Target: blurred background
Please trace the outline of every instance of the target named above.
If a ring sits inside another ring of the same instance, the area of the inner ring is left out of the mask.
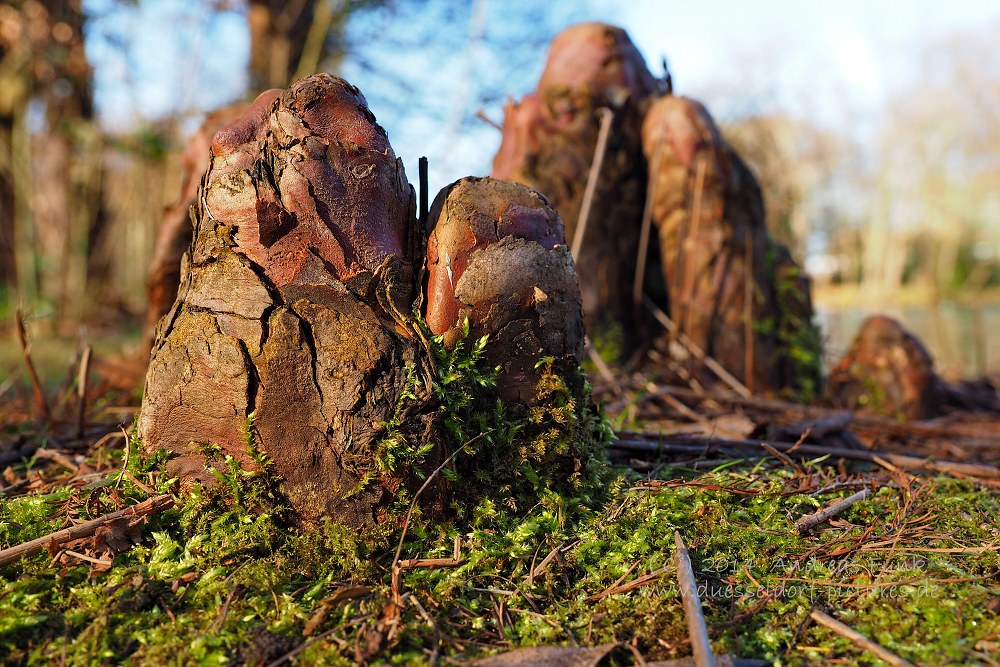
[[[772,233],[792,248],[811,274],[829,357],[842,353],[863,317],[876,311],[894,314],[925,341],[945,375],[979,375],[1000,370],[1000,141],[1000,9],[995,0],[805,3],[792,0],[676,2],[672,0],[541,2],[522,0],[7,0],[0,7],[0,379],[17,364],[12,312],[20,304],[30,316],[37,353],[65,366],[68,352],[83,335],[105,354],[129,354],[136,344],[145,306],[145,282],[158,222],[181,191],[180,155],[205,113],[316,71],[330,71],[359,86],[414,181],[418,157],[429,157],[431,192],[464,175],[486,175],[499,141],[503,102],[533,89],[552,37],[569,24],[588,19],[624,26],[658,76],[669,66],[677,93],[703,101],[762,181]]]

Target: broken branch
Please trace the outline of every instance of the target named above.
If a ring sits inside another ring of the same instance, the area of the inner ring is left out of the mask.
[[[795,527],[799,534],[803,534],[853,505],[858,502],[867,498],[871,495],[871,490],[866,488],[829,506],[818,511],[803,517],[794,523]]]
[[[51,545],[58,545],[75,540],[93,536],[99,528],[119,519],[123,518],[155,514],[172,506],[174,502],[169,494],[155,496],[135,505],[50,534],[0,551],[0,568],[17,561],[22,557],[29,557],[40,553]]]
[[[853,642],[857,646],[871,653],[887,663],[895,667],[915,667],[914,665],[874,642],[852,628],[819,610],[813,609],[810,614],[811,619]]]

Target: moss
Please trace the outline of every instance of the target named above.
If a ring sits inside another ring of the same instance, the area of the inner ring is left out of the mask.
[[[823,375],[823,361],[822,340],[819,328],[812,320],[812,310],[808,279],[782,248],[771,242],[766,255],[766,264],[775,284],[776,312],[773,317],[757,324],[758,330],[773,332],[777,342],[777,363],[787,369],[787,386],[785,391],[791,399],[807,404],[816,399],[822,389]]]
[[[403,541],[396,520],[360,535],[329,522],[301,531],[286,513],[269,460],[256,451],[252,419],[247,422],[247,449],[257,469],[246,471],[231,458],[210,456],[219,485],[191,492],[172,509],[149,518],[140,543],[116,555],[109,572],[93,572],[85,564],[52,567],[46,553],[0,569],[0,640],[7,664],[50,664],[52,657],[65,655],[65,665],[265,664],[297,648],[299,664],[352,665],[369,645],[384,664],[427,664],[432,654],[458,660],[530,644],[631,642],[651,660],[685,656],[687,631],[673,570],[673,532],[679,530],[690,548],[716,650],[790,666],[834,659],[848,665],[868,664],[872,659],[841,638],[806,621],[810,608],[822,607],[908,660],[927,665],[976,662],[978,643],[1000,634],[1000,617],[991,609],[1000,563],[996,531],[1000,506],[997,493],[954,478],[918,479],[906,490],[887,486],[806,537],[798,534],[792,522],[830,498],[802,495],[804,477],[769,463],[727,465],[706,474],[666,466],[641,483],[603,463],[603,447],[612,434],[579,385],[583,378],[548,358],[539,363],[538,405],[518,411],[490,397],[492,369],[482,367],[484,340],[447,351],[438,347],[436,392],[455,447],[469,443],[448,474],[457,501],[446,521],[414,513]],[[88,488],[57,491],[0,502],[0,539],[7,546],[57,529],[69,510],[86,515]],[[402,609],[394,605],[392,568],[398,546],[402,558],[450,558],[458,538],[461,559],[453,566],[401,570],[399,582]],[[136,455],[129,460],[129,470],[161,493],[172,481],[148,475],[162,469],[162,460],[142,460]],[[125,476],[118,487],[120,504],[134,504],[149,495]],[[819,461],[805,466],[818,479],[836,477],[836,470]],[[107,495],[118,477],[117,470],[93,486]]]
[[[797,666],[835,657],[843,664],[865,664],[870,658],[844,640],[813,624],[801,629],[811,608],[818,605],[907,659],[926,665],[975,662],[976,643],[1000,632],[1000,620],[987,604],[998,594],[994,577],[1000,566],[996,549],[960,550],[962,546],[992,544],[1000,505],[996,495],[967,482],[938,477],[904,491],[886,487],[810,536],[799,536],[790,520],[817,507],[816,499],[795,493],[801,478],[766,465],[678,477],[679,469],[663,469],[668,485],[635,487],[621,476],[608,481],[604,506],[567,511],[579,499],[552,493],[520,512],[486,498],[462,519],[440,524],[416,519],[402,548],[403,557],[450,557],[455,537],[462,539],[462,562],[456,567],[403,570],[400,591],[405,603],[384,659],[393,664],[425,664],[431,652],[454,657],[494,652],[513,645],[631,641],[648,657],[663,658],[685,655],[686,626],[672,571],[673,530],[680,530],[690,548],[716,650]],[[0,642],[9,647],[8,664],[48,664],[52,656],[66,654],[66,664],[261,664],[301,646],[300,664],[354,665],[356,648],[380,629],[378,620],[391,598],[390,569],[399,533],[392,527],[360,537],[330,523],[309,532],[297,531],[272,511],[267,473],[248,476],[228,467],[218,472],[233,479],[213,492],[194,493],[179,507],[150,519],[144,542],[117,556],[112,570],[98,575],[79,565],[51,570],[47,555],[28,559],[1,572],[5,593],[0,599]],[[52,527],[51,499],[31,496],[3,503],[4,520],[17,515],[34,534]],[[842,549],[867,534],[893,545],[892,549]],[[614,587],[657,572],[643,585],[617,594]],[[122,491],[134,502],[142,492],[123,483]],[[909,494],[908,512],[901,513],[903,494]],[[820,463],[814,473],[831,474]]]

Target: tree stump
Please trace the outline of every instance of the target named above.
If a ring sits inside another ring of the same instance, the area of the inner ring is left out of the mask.
[[[493,163],[492,176],[525,184],[542,192],[563,217],[570,246],[575,248],[586,188],[598,146],[602,113],[610,113],[610,126],[583,238],[575,260],[581,271],[581,287],[587,328],[591,335],[602,336],[607,329],[620,329],[621,351],[625,357],[641,342],[640,317],[632,296],[634,269],[637,258],[646,180],[645,166],[641,150],[641,128],[643,112],[648,99],[662,92],[663,84],[650,74],[641,55],[623,29],[600,23],[584,23],[567,28],[552,41],[546,65],[534,93],[506,105],[502,142]]]
[[[872,316],[863,322],[850,347],[830,375],[825,392],[826,401],[837,407],[890,417],[910,419],[924,419],[934,416],[938,384],[931,355],[917,338],[897,321],[885,316]]]
[[[246,103],[234,103],[211,112],[187,142],[181,160],[181,191],[176,202],[165,209],[157,230],[157,235],[147,281],[147,308],[142,337],[142,363],[144,367],[148,362],[148,354],[154,340],[156,324],[170,309],[176,298],[181,279],[180,270],[181,259],[190,244],[192,236],[191,214],[193,208],[197,208],[197,199],[203,174],[209,166],[212,139],[217,131],[238,119],[246,109]]]
[[[771,394],[785,389],[806,402],[815,395],[820,383],[820,338],[813,321],[809,282],[784,247],[773,241],[767,231],[761,189],[748,167],[724,139],[704,106],[688,98],[666,95],[651,103],[643,125],[643,151],[649,163],[652,219],[658,231],[661,266],[668,293],[668,311],[678,330],[753,391]]]
[[[454,349],[466,318],[472,333],[496,338],[488,359],[499,367],[498,392],[504,399],[527,406],[538,400],[539,360],[565,375],[578,411],[588,410],[578,370],[581,334],[579,295],[573,265],[563,244],[560,219],[536,192],[487,179],[461,180],[439,196],[430,222],[431,260],[426,274],[432,291],[423,299],[424,235],[415,222],[413,189],[359,90],[338,78],[318,74],[261,95],[241,118],[214,135],[209,170],[202,181],[191,246],[185,258],[177,301],[161,321],[152,353],[138,429],[146,454],[165,449],[172,454],[166,471],[186,484],[211,481],[204,464],[214,456],[228,453],[248,468],[256,465],[248,451],[249,442],[271,459],[285,496],[301,521],[309,523],[328,517],[357,529],[383,522],[400,488],[414,488],[462,442],[451,442],[439,423],[440,398],[435,391],[435,342],[429,341],[421,317]],[[390,444],[407,452],[405,466],[385,454]],[[562,468],[573,468],[573,452],[566,450]],[[444,499],[443,476],[431,498]]]

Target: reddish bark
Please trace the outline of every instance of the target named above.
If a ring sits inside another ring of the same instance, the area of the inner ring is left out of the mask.
[[[797,268],[786,249],[771,240],[766,225],[761,191],[752,173],[723,137],[705,108],[696,101],[667,94],[651,104],[643,126],[643,151],[651,167],[650,192],[653,220],[659,235],[660,261],[668,292],[668,312],[682,333],[755,392],[770,393],[785,389],[814,393],[819,381],[818,337],[813,325],[808,279]],[[809,353],[816,357],[811,364],[798,364],[796,354]]]
[[[444,334],[445,346],[452,347],[462,334],[462,323],[468,318],[470,339],[490,334],[493,340],[485,355],[490,366],[501,368],[497,394],[504,400],[529,404],[534,402],[539,378],[536,362],[543,357],[553,357],[564,374],[575,372],[581,358],[584,336],[579,288],[571,257],[566,247],[560,218],[538,193],[505,181],[466,178],[448,187],[439,194],[430,213],[432,227],[428,243],[427,323],[435,334]]]

